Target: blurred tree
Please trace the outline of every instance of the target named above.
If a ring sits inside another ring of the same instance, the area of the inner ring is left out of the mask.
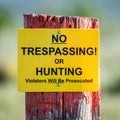
[[[5,82],[6,84],[7,76],[6,72],[3,67],[0,67],[0,85],[3,85]]]
[[[11,11],[8,6],[2,5],[0,5],[0,43],[1,41],[1,37],[3,33],[2,32],[2,31],[4,27],[8,27],[8,24],[9,26],[12,22],[12,16]],[[3,66],[2,66],[0,62],[0,85],[5,83],[7,79],[7,73]],[[0,56],[1,58],[1,53]]]
[[[114,83],[110,84],[109,89],[108,87],[108,92],[112,94],[120,94],[120,76]]]
[[[8,6],[0,5],[0,29],[5,26],[6,26],[12,22],[12,16],[11,11]]]
[[[81,16],[90,17],[88,16],[92,17],[90,16],[97,17],[99,17],[97,16],[101,14],[97,12],[100,12],[95,8],[92,6],[87,4],[83,4],[79,5],[76,4],[73,12],[75,13],[73,14],[77,16]]]

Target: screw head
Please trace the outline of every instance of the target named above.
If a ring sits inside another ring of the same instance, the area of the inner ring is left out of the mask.
[[[60,30],[59,29],[57,34],[59,35],[60,34]]]
[[[60,83],[56,83],[56,85],[58,88],[61,84]]]

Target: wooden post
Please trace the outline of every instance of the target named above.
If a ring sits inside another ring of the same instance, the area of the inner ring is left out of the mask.
[[[26,120],[100,120],[100,91],[96,92],[28,92],[25,94],[26,108]],[[24,16],[24,27],[27,28],[84,28],[82,29],[87,28],[87,29],[92,28],[94,29],[99,27],[99,24],[98,19],[94,18],[83,17],[59,16],[49,16],[41,14],[42,15],[26,14]]]

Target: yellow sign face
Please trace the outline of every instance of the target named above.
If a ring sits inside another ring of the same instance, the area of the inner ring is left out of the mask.
[[[100,52],[99,41],[99,30],[97,29],[20,29],[18,32],[18,89],[19,91],[28,92],[85,92],[90,91],[88,92],[96,91],[98,90],[99,78],[99,56]]]

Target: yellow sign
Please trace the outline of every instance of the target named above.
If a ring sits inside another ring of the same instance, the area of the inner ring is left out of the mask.
[[[100,51],[99,44],[99,30],[97,29],[20,29],[18,32],[18,89],[19,91],[30,92],[75,92],[96,91],[98,90],[99,78],[99,57]]]

